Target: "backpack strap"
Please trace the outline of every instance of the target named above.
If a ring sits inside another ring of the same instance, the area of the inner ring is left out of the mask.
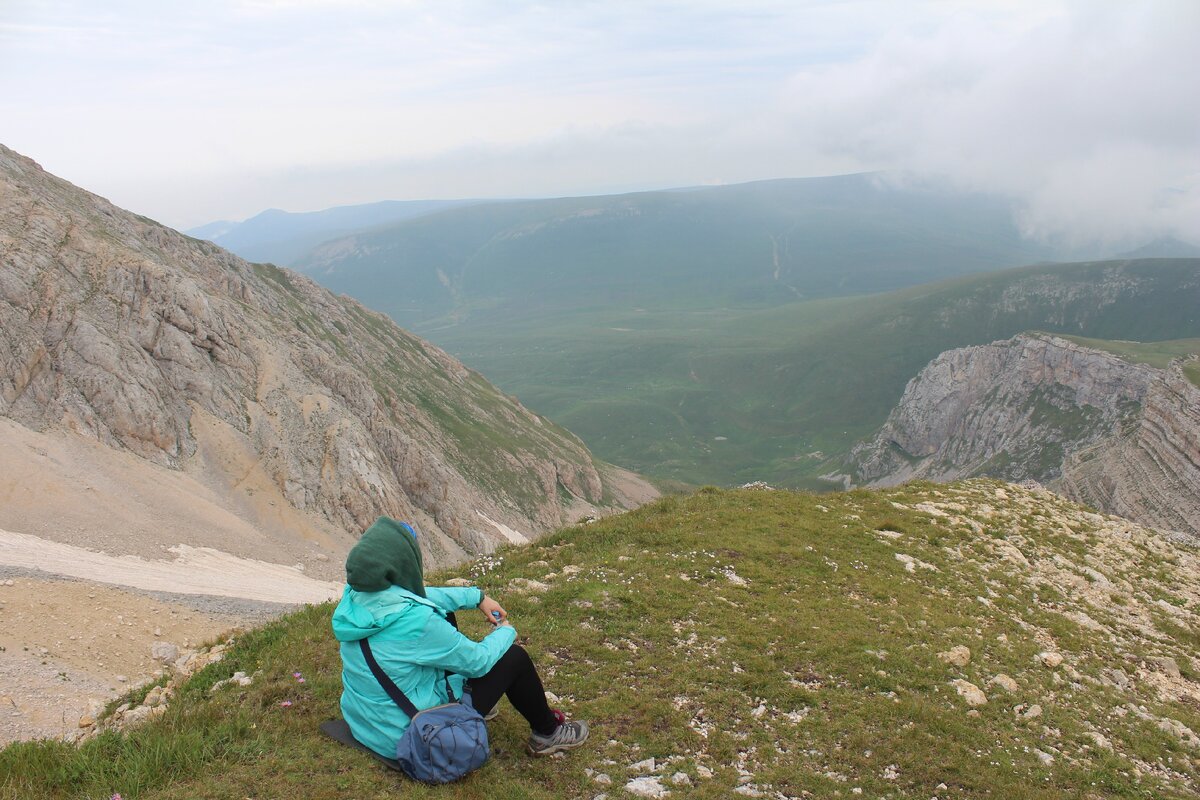
[[[410,719],[417,715],[418,710],[415,706],[383,670],[373,655],[367,637],[359,640],[361,650],[368,667],[373,675],[388,695]],[[449,703],[457,702],[449,681],[449,673],[443,672]]]
[[[388,695],[410,719],[416,716],[418,710],[415,706],[382,669],[373,655],[366,637],[359,640],[361,650],[368,667],[373,675]]]

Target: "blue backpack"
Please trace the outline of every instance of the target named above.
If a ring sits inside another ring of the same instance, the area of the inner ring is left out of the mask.
[[[364,658],[370,670],[390,697],[411,720],[410,725],[396,745],[396,758],[407,775],[419,781],[438,784],[455,781],[483,765],[489,757],[489,744],[486,725],[480,713],[473,708],[468,687],[456,702],[447,675],[445,679],[449,703],[419,711],[379,666],[365,637],[359,641]]]

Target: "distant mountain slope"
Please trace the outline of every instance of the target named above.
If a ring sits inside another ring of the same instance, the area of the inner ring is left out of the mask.
[[[953,798],[957,800],[1193,800],[1200,792],[1200,595],[1198,550],[1151,530],[1088,512],[1048,492],[983,480],[951,485],[913,484],[896,489],[820,495],[779,491],[704,491],[582,526],[432,578],[477,580],[502,602],[565,711],[593,723],[592,741],[561,759],[530,759],[522,748],[529,728],[506,701],[488,729],[494,756],[480,771],[447,789],[404,781],[365,754],[321,738],[316,726],[339,713],[340,667],[329,629],[330,605],[313,607],[244,635],[192,679],[165,679],[169,690],[130,691],[131,707],[98,726],[119,728],[124,720],[149,720],[124,732],[93,733],[78,747],[57,742],[25,743],[0,751],[0,797],[54,800],[134,794],[141,800],[208,798],[529,798],[659,797],[681,798]],[[460,623],[474,637],[485,632],[479,613],[460,614]],[[227,682],[237,671],[253,677],[244,687]]]
[[[1011,480],[1034,479],[1061,489],[1069,497],[1155,527],[1200,534],[1200,378],[1189,380],[1184,365],[1200,366],[1200,361],[1173,360],[1163,368],[1127,361],[1114,354],[1052,336],[1022,335],[1006,341],[948,351],[938,356],[912,380],[882,429],[871,441],[856,448],[851,460],[856,478],[874,485],[891,485],[920,476],[941,481],[981,475]],[[1157,348],[1200,359],[1200,339]],[[1154,344],[1113,343],[1126,353],[1135,352],[1142,360],[1153,358]]]
[[[553,315],[530,314],[483,324],[430,329],[428,335],[527,404],[575,431],[602,457],[651,474],[702,483],[732,484],[761,479],[777,484],[813,486],[858,440],[873,435],[899,400],[908,381],[940,353],[956,347],[983,344],[1032,330],[1115,339],[1157,341],[1200,336],[1200,259],[1163,259],[1034,266],[959,278],[885,294],[794,303],[768,310],[582,312]]]
[[[450,210],[328,242],[295,265],[335,291],[348,293],[410,327],[443,317],[452,321],[588,309],[678,309],[780,304],[803,298],[882,291],[959,274],[1016,265],[1051,257],[1051,249],[1022,238],[1007,204],[990,197],[926,188],[899,188],[873,175],[849,175],[621,195],[491,203]]]
[[[1200,257],[1200,246],[1171,237],[1165,237],[1150,242],[1126,253],[1121,254],[1121,258],[1195,258]]]
[[[183,474],[218,497],[215,505],[238,515],[253,529],[297,545],[299,537],[348,536],[384,513],[418,522],[432,562],[444,563],[553,528],[595,508],[628,503],[606,466],[597,464],[574,435],[526,410],[441,350],[397,328],[391,321],[290,272],[253,263],[134,215],[46,173],[32,161],[0,147],[0,413],[36,431],[69,431]],[[46,497],[41,515],[54,519],[59,500]],[[92,486],[75,486],[76,506]],[[63,526],[54,535],[66,536],[76,528]]]
[[[186,233],[191,236],[211,241],[248,260],[290,266],[312,248],[323,242],[352,232],[413,218],[445,209],[471,204],[470,200],[428,200],[424,201],[390,201],[348,206],[341,206],[314,212],[288,212],[277,209],[269,209],[241,222],[223,220],[190,229]]]

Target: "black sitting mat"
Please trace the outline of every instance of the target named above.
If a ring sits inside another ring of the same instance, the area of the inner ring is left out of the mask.
[[[356,740],[353,736],[347,723],[341,719],[325,721],[319,725],[319,730],[325,735],[341,743],[363,751],[367,753],[393,770],[402,771],[402,767],[397,760],[384,757]]]

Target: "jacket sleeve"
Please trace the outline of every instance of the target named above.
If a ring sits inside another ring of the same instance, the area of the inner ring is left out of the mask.
[[[436,614],[431,614],[417,643],[411,649],[412,655],[406,659],[413,663],[442,669],[470,678],[479,677],[487,673],[512,645],[516,637],[516,630],[510,626],[498,627],[477,643],[462,634],[443,618]]]
[[[433,602],[442,610],[446,612],[452,612],[477,607],[482,601],[484,594],[482,590],[476,587],[426,587],[426,599]]]

